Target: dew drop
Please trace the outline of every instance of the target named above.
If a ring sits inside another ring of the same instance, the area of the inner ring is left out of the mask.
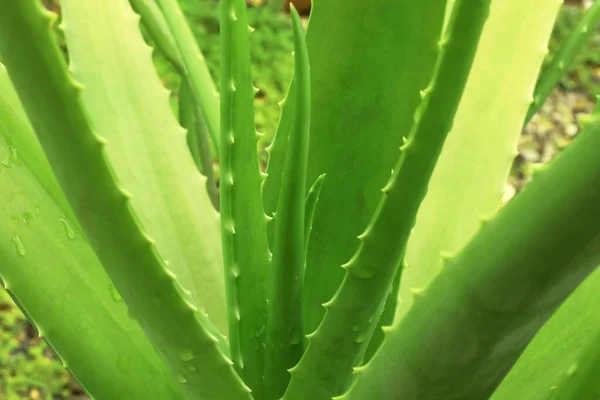
[[[360,330],[359,326],[356,325],[352,327],[352,331],[354,332],[358,332]]]
[[[22,219],[25,224],[25,225],[29,225],[29,223],[33,217],[33,215],[32,214],[28,212],[25,212],[21,214]]]
[[[115,287],[112,283],[109,283],[109,290],[113,299],[114,300],[118,302],[123,300],[121,296]]]
[[[296,330],[293,334],[291,339],[290,344],[295,345],[297,345],[303,342],[303,336],[301,331]]]
[[[23,164],[19,158],[17,148],[13,146],[10,146],[9,149],[9,156],[8,160],[14,165],[19,166]]]
[[[354,341],[359,344],[364,342],[367,338],[367,336],[368,336],[366,332],[359,334],[355,339]]]
[[[68,238],[68,239],[73,240],[75,239],[75,233],[74,231],[66,219],[66,217],[59,218],[62,223],[64,227],[65,232]]]
[[[186,349],[182,351],[179,356],[182,361],[187,361],[185,362],[192,360],[194,357],[192,350]]]
[[[264,325],[260,327],[256,332],[256,336],[254,337],[259,338],[260,338],[266,330],[266,328]]]
[[[197,369],[195,365],[191,364],[189,364],[188,367],[190,371],[196,371]]]
[[[182,375],[178,375],[177,378],[177,380],[178,382],[183,384],[187,382],[187,381],[186,377]]]
[[[27,253],[23,243],[20,237],[20,236],[15,234],[12,238],[13,243],[14,242],[17,253],[21,256],[25,256]]]

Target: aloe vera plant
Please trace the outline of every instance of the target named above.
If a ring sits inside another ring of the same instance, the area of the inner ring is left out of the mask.
[[[536,173],[532,182],[504,208],[499,205],[521,128],[560,77],[556,65],[567,65],[600,15],[596,2],[550,67],[537,79],[560,1],[530,0],[315,1],[307,33],[293,7],[294,70],[265,173],[259,169],[254,113],[248,25],[244,0],[221,0],[221,78],[219,94],[176,0],[61,1],[69,58],[68,65],[50,29],[55,17],[34,0],[0,0],[0,100],[1,170],[0,277],[5,288],[89,394],[96,399],[494,399],[592,399],[600,389],[595,376],[600,357],[600,274],[595,270],[600,261],[600,112],[585,118],[581,135],[556,160]],[[144,25],[153,46],[174,64],[182,79],[178,122],[153,65],[139,26]],[[218,190],[212,162],[219,160]]]

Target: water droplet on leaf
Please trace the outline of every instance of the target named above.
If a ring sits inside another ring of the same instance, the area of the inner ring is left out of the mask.
[[[121,296],[115,287],[112,283],[109,283],[109,289],[113,300],[118,301],[122,301],[122,297]]]
[[[23,164],[19,158],[17,148],[13,146],[10,146],[9,149],[9,158],[8,160],[14,165],[19,166]]]
[[[185,350],[183,350],[180,354],[180,359],[183,361],[189,361],[193,359],[194,357],[193,353],[191,350],[187,349]]]
[[[19,235],[15,235],[12,237],[12,241],[14,242],[17,253],[22,256],[25,256],[27,253],[23,243]]]
[[[367,332],[363,332],[356,337],[354,341],[359,344],[364,342],[367,338]]]
[[[64,227],[65,232],[68,238],[68,239],[73,240],[75,239],[75,233],[71,226],[69,224],[65,217],[62,217],[60,220],[62,223]]]
[[[28,212],[25,212],[21,214],[23,222],[27,225],[29,225],[29,223],[33,217],[33,215],[32,214]]]

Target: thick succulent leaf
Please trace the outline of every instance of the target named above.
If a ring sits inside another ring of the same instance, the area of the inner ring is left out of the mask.
[[[211,148],[218,146],[213,136],[211,145],[208,135],[208,130],[204,118],[204,114],[195,99],[188,81],[179,51],[174,38],[160,9],[155,0],[130,0],[132,7],[141,17],[142,23],[150,34],[154,46],[169,60],[182,76],[181,85],[179,95],[180,122],[184,128],[188,130],[187,140],[190,151],[198,168],[207,178],[206,187],[214,206],[218,209],[218,198],[214,175],[208,165],[212,165],[213,153]],[[215,90],[214,84],[211,79],[208,83],[206,90]],[[196,62],[204,65],[204,58],[200,57]],[[207,153],[203,158],[202,153]],[[206,164],[204,169],[202,163]]]
[[[274,215],[276,211],[280,193],[290,131],[292,127],[295,106],[295,101],[294,78],[292,77],[286,96],[280,103],[281,115],[272,143],[267,147],[268,161],[266,175],[262,184],[263,203],[265,214],[270,218],[267,225],[268,238],[270,247],[272,247],[275,228],[275,224]]]
[[[292,5],[291,10],[295,47],[295,76],[296,97],[293,121],[289,136],[286,158],[276,216],[276,223],[272,259],[270,267],[269,310],[265,351],[265,394],[267,399],[279,400],[284,393],[289,381],[289,369],[296,365],[304,351],[303,338],[301,299],[304,274],[306,251],[306,220],[306,170],[308,154],[310,119],[310,69],[304,31],[297,10]]]
[[[154,241],[144,230],[130,202],[131,194],[117,183],[113,170],[104,151],[107,141],[95,133],[80,100],[82,86],[70,78],[66,64],[50,31],[53,14],[48,13],[36,0],[11,1],[1,0],[0,5],[3,11],[0,15],[0,50],[9,74],[31,123],[61,186],[101,263],[129,308],[130,314],[140,325],[172,375],[177,377],[184,392],[191,398],[213,398],[250,399],[249,391],[242,383],[218,345],[218,339],[212,335],[211,323],[187,298],[187,294],[159,254]]]
[[[141,16],[142,22],[147,29],[156,47],[180,72],[184,71],[179,50],[177,46],[165,19],[160,9],[155,0],[129,0],[131,5],[135,12]]]
[[[14,92],[4,68],[0,64],[0,137],[8,145],[0,147],[0,158],[4,161],[0,173],[1,198],[0,219],[0,278],[9,292],[37,328],[40,334],[51,346],[89,394],[97,399],[133,398],[148,398],[155,396],[166,400],[184,399],[177,382],[173,379],[136,322],[128,317],[127,310],[86,240],[79,226],[72,217],[72,212],[56,181]]]
[[[151,50],[143,41],[138,25],[139,18],[132,11],[127,1],[113,1],[108,8],[101,2],[66,0],[62,2],[64,22],[72,69],[76,79],[83,83],[82,99],[96,131],[108,140],[106,151],[119,181],[133,196],[131,202],[145,230],[155,241],[160,253],[185,289],[190,291],[197,307],[208,313],[210,318],[223,333],[227,332],[224,283],[218,218],[205,189],[205,178],[200,175],[187,147],[185,131],[179,126],[169,106],[167,92],[162,86],[151,61]]]
[[[378,322],[377,327],[374,331],[365,354],[363,362],[368,362],[376,352],[383,341],[385,337],[385,329],[390,326],[391,326],[395,318],[396,312],[398,305],[398,297],[402,275],[405,272],[406,266],[405,260],[402,263],[394,278],[391,289],[385,301],[384,307]]]
[[[368,344],[384,307],[385,301],[401,263],[405,248],[420,204],[425,196],[428,184],[457,110],[476,51],[482,29],[488,14],[490,0],[459,0],[444,39],[438,43],[432,40],[425,49],[438,48],[440,53],[431,82],[422,93],[422,102],[415,114],[415,123],[400,151],[400,155],[387,184],[383,188],[380,202],[372,219],[365,231],[359,237],[360,245],[352,258],[344,267],[346,274],[339,288],[333,297],[325,306],[327,312],[317,330],[310,334],[308,346],[299,364],[290,371],[292,377],[284,400],[313,398],[325,399],[342,394],[351,381],[352,369],[361,363]]]
[[[310,333],[316,329],[325,312],[322,304],[330,300],[343,278],[345,272],[339,267],[351,257],[359,243],[357,237],[366,227],[381,197],[381,189],[386,182],[397,159],[402,140],[410,131],[415,110],[420,102],[419,93],[429,82],[437,55],[436,48],[429,45],[440,38],[446,4],[445,0],[400,1],[396,0],[382,0],[375,3],[361,0],[324,0],[315,2],[307,34],[312,75],[312,116],[308,176],[308,181],[313,182],[321,173],[326,173],[328,182],[321,193],[318,208],[315,215],[308,255],[304,293],[305,332]]]
[[[219,96],[202,53],[186,20],[176,0],[148,0],[156,3],[160,8],[174,40],[181,58],[181,64],[183,72],[189,83],[192,95],[214,145],[218,153],[220,145],[219,136],[220,129]],[[156,32],[157,36],[162,33]]]
[[[305,253],[307,253],[311,234],[312,230],[312,226],[321,191],[327,174],[323,174],[318,177],[310,188],[306,196],[305,203],[304,237],[305,239]]]
[[[600,326],[596,323],[600,317],[600,271],[598,268],[565,302],[536,336],[492,397],[493,400],[520,398],[531,400],[580,399],[593,398],[592,394],[598,394],[597,375],[597,368],[600,357],[600,349],[598,345],[600,336]],[[597,104],[593,118],[597,118],[600,113],[600,104]],[[584,126],[590,118],[581,118],[581,122]]]
[[[567,300],[546,324],[536,336],[492,397],[493,400],[511,400],[516,398],[530,400],[544,400],[555,399],[558,389],[562,390],[564,384],[571,385],[575,374],[580,373],[579,367],[582,361],[589,357],[597,357],[598,351],[596,342],[600,331],[599,321],[600,315],[600,270],[596,270]],[[585,397],[573,397],[573,399],[588,399]],[[597,384],[597,369],[594,376]]]
[[[555,87],[568,70],[570,66],[595,31],[600,20],[600,1],[595,1],[579,22],[568,38],[555,53],[550,64],[544,70],[540,76],[536,86],[532,102],[525,118],[525,123],[527,123],[544,103]]]
[[[206,178],[206,190],[215,209],[219,210],[219,201],[218,190],[214,172],[212,154],[205,124],[202,118],[202,113],[197,107],[193,97],[191,91],[188,81],[184,77],[181,81],[179,95],[179,118],[181,126],[187,130],[187,144],[191,154],[198,169]]]
[[[538,330],[567,297],[600,263],[600,186],[596,185],[600,177],[600,160],[597,156],[597,149],[600,144],[600,117],[595,117],[586,130],[545,170],[538,172],[531,183],[493,219],[483,222],[481,229],[456,257],[447,259],[442,272],[416,296],[413,306],[403,318],[386,331],[386,339],[372,360],[358,371],[357,382],[345,398],[361,400],[370,397],[381,399],[488,399]],[[513,396],[509,399],[523,399],[527,397]],[[455,10],[461,6],[457,1]]]
[[[220,162],[221,177],[220,182],[221,226],[229,315],[229,330],[232,358],[238,370],[257,398],[263,398],[264,339],[268,315],[266,298],[269,273],[269,251],[267,242],[266,221],[262,203],[261,182],[256,145],[258,136],[254,124],[254,89],[252,85],[249,42],[250,29],[247,24],[246,4],[244,0],[222,0],[220,4],[221,72],[221,129]]]
[[[492,2],[490,17],[485,25],[477,55],[455,120],[431,180],[428,193],[417,215],[416,225],[409,241],[406,258],[408,267],[403,272],[401,285],[399,315],[405,314],[413,302],[411,289],[425,287],[441,269],[441,252],[451,253],[460,250],[479,229],[479,218],[492,215],[500,208],[505,183],[514,157],[523,119],[529,104],[537,74],[543,60],[545,48],[559,7],[559,1],[535,0],[504,0]],[[505,23],[512,20],[520,22],[516,24]]]
[[[600,369],[600,332],[597,332],[594,336],[590,336],[588,341],[581,351],[578,360],[569,367],[565,372],[565,376],[560,385],[551,387],[550,392],[546,398],[557,400],[590,399],[597,398],[600,392],[600,385],[598,381],[598,372]]]

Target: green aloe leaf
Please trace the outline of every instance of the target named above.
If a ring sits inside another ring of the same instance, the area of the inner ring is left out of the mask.
[[[0,15],[0,50],[9,74],[31,123],[64,192],[99,259],[130,310],[130,314],[140,325],[163,361],[181,384],[181,389],[191,397],[247,399],[252,397],[217,344],[219,340],[212,334],[211,323],[193,304],[159,253],[154,241],[145,231],[131,204],[131,194],[118,184],[111,166],[104,151],[108,141],[95,133],[80,100],[82,87],[70,77],[66,64],[49,29],[53,15],[49,13],[35,0],[18,1],[2,0],[0,4],[3,11]],[[113,3],[113,10],[126,11],[130,4],[124,0]],[[119,15],[124,18],[133,14],[130,10]]]
[[[538,80],[530,107],[525,118],[525,123],[527,123],[544,103],[555,87],[566,73],[572,63],[595,31],[600,20],[600,1],[594,1],[592,5],[586,12],[570,35],[568,39],[562,44],[554,55],[551,62],[543,71]]]
[[[212,147],[219,147],[214,138],[211,145],[206,124],[204,118],[204,114],[199,104],[195,99],[183,66],[179,50],[159,7],[154,0],[129,0],[135,12],[141,16],[143,24],[150,34],[154,46],[169,60],[182,76],[179,95],[180,121],[183,127],[188,131],[187,140],[190,151],[198,168],[207,178],[207,190],[214,206],[218,209],[218,195],[212,167],[213,156]],[[200,57],[195,61],[200,64],[199,69],[206,68],[204,58]],[[214,84],[211,79],[205,89],[209,91],[215,90]]]
[[[596,270],[567,300],[551,318],[536,336],[494,394],[492,400],[511,400],[517,398],[532,400],[544,400],[555,399],[558,389],[572,381],[575,373],[582,373],[579,367],[583,360],[594,355],[595,348],[593,343],[600,333],[600,327],[597,322],[600,318],[600,270]]]
[[[0,185],[3,189],[0,195],[0,278],[6,288],[38,330],[40,335],[49,343],[62,360],[64,366],[70,370],[90,395],[97,399],[132,398],[150,398],[154,396],[167,400],[177,400],[185,398],[136,322],[128,317],[127,308],[114,288],[88,243],[55,179],[15,93],[4,67],[0,63],[0,135],[3,143],[0,149]]]
[[[295,104],[294,115],[288,141],[287,152],[276,216],[276,223],[271,268],[269,297],[269,311],[265,349],[265,390],[267,399],[279,399],[284,393],[289,381],[289,369],[296,365],[304,351],[303,338],[301,299],[304,276],[306,249],[306,173],[308,154],[310,119],[310,69],[304,33],[299,16],[293,5],[291,9],[295,47]],[[316,199],[309,204],[316,204]]]
[[[218,190],[214,172],[212,154],[206,130],[206,126],[202,118],[202,113],[197,107],[194,101],[189,84],[186,79],[182,79],[180,86],[179,97],[179,117],[180,123],[187,131],[187,144],[198,169],[206,178],[206,190],[214,207],[219,210],[219,201]]]
[[[574,362],[565,373],[565,378],[560,385],[551,387],[550,393],[547,397],[557,400],[588,399],[592,399],[597,398],[600,393],[600,385],[597,378],[600,367],[600,332],[590,337],[589,341],[581,351],[580,357],[575,364]]]
[[[535,337],[493,396],[493,400],[524,398],[535,400],[593,398],[592,393],[597,393],[599,388],[596,382],[597,364],[600,357],[600,350],[598,346],[600,334],[600,327],[596,322],[600,317],[600,269],[597,269],[564,303]],[[598,117],[600,110],[597,104],[593,117],[581,118],[582,125]]]
[[[439,43],[432,40],[425,48],[439,48],[440,53],[430,85],[422,92],[422,103],[415,112],[414,125],[400,151],[400,155],[387,184],[382,189],[381,200],[367,228],[359,237],[360,243],[354,255],[344,266],[346,273],[342,282],[332,299],[324,306],[327,312],[319,327],[307,337],[309,341],[306,351],[298,365],[291,370],[291,381],[283,399],[287,400],[312,398],[323,399],[341,395],[351,381],[352,369],[361,363],[368,344],[384,307],[385,301],[401,263],[405,248],[420,204],[425,196],[428,184],[459,105],[476,51],[482,29],[489,10],[489,1],[469,0],[458,0],[447,32]]]
[[[314,220],[307,261],[304,295],[305,334],[316,330],[326,310],[321,305],[330,300],[343,278],[344,270],[339,267],[351,257],[359,243],[357,237],[366,227],[380,200],[381,192],[397,159],[403,136],[408,134],[413,123],[414,111],[421,101],[419,93],[429,82],[437,56],[437,49],[430,44],[439,41],[446,5],[446,0],[401,1],[395,0],[382,0],[375,3],[361,0],[325,1],[315,2],[307,32],[313,97],[308,176],[308,181],[313,182],[321,174],[326,173],[328,182],[321,194]]]
[[[320,195],[326,176],[326,174],[323,174],[318,177],[310,188],[306,196],[305,205],[304,235],[305,241],[305,253],[307,254],[308,250],[314,217],[318,203]]]
[[[221,227],[229,312],[229,331],[232,357],[237,369],[253,392],[255,398],[263,399],[264,341],[268,315],[267,304],[267,289],[269,273],[269,252],[267,240],[266,221],[262,203],[261,180],[256,149],[258,136],[254,124],[254,98],[255,90],[252,84],[249,42],[250,29],[247,23],[246,4],[244,0],[222,0],[220,4],[221,72],[221,135],[220,158],[221,177],[220,181]]]
[[[386,331],[386,339],[372,360],[358,371],[358,378],[346,399],[363,399],[369,396],[379,399],[415,398],[448,400],[459,399],[488,399],[536,333],[566,298],[600,263],[600,209],[596,206],[600,200],[600,160],[597,156],[597,149],[600,144],[600,117],[595,117],[578,139],[547,168],[538,172],[531,183],[493,219],[483,222],[479,233],[454,257],[448,258],[442,271],[428,286],[418,293],[413,305],[406,315]],[[512,399],[530,398],[513,393]],[[543,365],[541,374],[547,373]],[[457,1],[455,10],[461,6]]]
[[[523,120],[544,55],[543,51],[535,52],[530,49],[544,49],[549,38],[560,4],[543,0],[504,0],[492,2],[490,16],[484,28],[480,45],[455,120],[429,185],[428,193],[417,215],[417,222],[408,244],[406,260],[408,266],[403,272],[400,293],[399,319],[409,310],[413,301],[411,291],[426,286],[440,270],[442,262],[440,253],[452,253],[460,250],[479,229],[481,217],[491,216],[500,208],[506,180],[515,155]],[[520,21],[515,25],[505,23],[513,20]]]
[[[219,136],[220,129],[219,96],[202,53],[184,16],[176,0],[149,0],[159,6],[179,52],[184,74],[189,83],[191,92],[214,145],[218,153],[220,145]],[[156,36],[167,36],[156,28]]]
[[[172,34],[162,13],[155,0],[129,0],[131,5],[135,12],[141,16],[142,22],[147,29],[156,47],[180,72],[184,71],[180,54]]]
[[[272,143],[267,147],[268,161],[265,178],[262,184],[263,203],[265,213],[269,218],[267,229],[269,244],[272,248],[275,226],[274,215],[276,211],[280,193],[290,131],[292,127],[296,97],[294,89],[294,78],[292,77],[286,96],[280,103],[281,115]]]
[[[82,99],[96,131],[108,141],[106,151],[119,181],[133,196],[131,202],[147,233],[155,240],[160,253],[185,289],[191,291],[193,300],[199,308],[206,312],[222,333],[227,333],[225,291],[220,248],[219,220],[205,189],[206,182],[197,169],[187,147],[185,131],[179,126],[169,106],[167,92],[162,86],[151,61],[151,50],[143,41],[138,25],[139,17],[133,13],[127,1],[114,1],[109,8],[99,2],[83,2],[76,0],[64,0],[62,4],[64,23],[72,70],[76,79],[83,84]]]

